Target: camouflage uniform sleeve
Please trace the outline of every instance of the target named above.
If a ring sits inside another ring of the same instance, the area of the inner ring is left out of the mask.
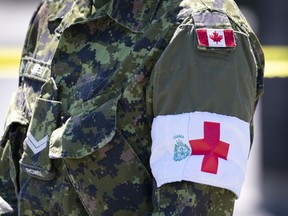
[[[23,103],[21,103],[22,98],[21,95],[21,89],[20,87],[14,95],[10,105],[6,120],[3,137],[1,138],[0,147],[0,195],[4,201],[0,203],[2,214],[10,212],[11,209],[7,207],[10,205],[14,212],[17,212],[17,195],[19,188],[19,162],[22,152],[22,144],[26,130],[27,121],[23,114]]]
[[[4,149],[1,145],[0,150],[0,186],[1,190],[0,203],[0,215],[5,215],[13,212],[13,208],[14,208],[18,205],[14,205],[17,204],[17,199],[15,195],[14,187],[13,183],[10,178],[9,172],[10,171],[6,168],[9,167],[9,155],[8,146]]]
[[[152,150],[150,164],[155,181],[154,190],[154,205],[156,210],[153,215],[233,215],[234,200],[239,197],[244,178],[251,143],[250,139],[253,116],[257,101],[261,93],[261,67],[263,70],[263,62],[261,58],[261,47],[246,29],[240,28],[223,13],[207,10],[193,14],[193,20],[187,21],[178,28],[168,46],[154,68],[152,84],[153,88],[153,108],[154,118],[152,126]],[[201,45],[202,36],[210,43]],[[233,36],[227,36],[227,32],[233,32]],[[223,44],[219,45],[222,40]]]
[[[20,67],[19,82],[19,87],[15,92],[11,100],[9,105],[9,109],[7,114],[4,129],[4,133],[0,140],[0,215],[16,215],[18,203],[17,198],[20,186],[20,178],[19,161],[21,157],[23,152],[23,148],[22,144],[26,133],[29,122],[29,117],[27,113],[26,105],[25,100],[25,90],[21,78],[21,69]],[[31,19],[27,33],[25,45],[23,49],[23,55],[27,52],[27,48],[32,45],[28,43],[27,38],[31,35],[31,30],[37,21],[36,15],[40,7],[44,1],[42,1],[36,9]]]

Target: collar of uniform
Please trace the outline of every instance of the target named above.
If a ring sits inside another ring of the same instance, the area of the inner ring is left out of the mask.
[[[67,0],[64,8],[66,13],[55,14],[51,14],[50,20],[62,17],[63,19],[61,23],[56,30],[56,32],[60,33],[71,25],[76,23],[85,22],[107,15],[118,23],[134,32],[139,33],[143,31],[143,28],[147,27],[153,18],[155,14],[158,7],[159,0],[100,0],[101,2],[97,0],[88,1],[86,0],[80,0],[74,1],[71,5],[71,0]]]
[[[154,16],[159,2],[161,0],[111,0],[110,3],[107,13],[111,18],[123,26],[129,29],[134,32],[142,32],[143,28],[149,24]],[[98,0],[93,0],[93,3],[96,8],[96,3],[94,2]],[[97,7],[96,9],[96,14],[97,12]]]

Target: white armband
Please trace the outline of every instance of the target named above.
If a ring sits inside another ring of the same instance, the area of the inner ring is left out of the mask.
[[[150,163],[158,187],[164,184],[179,181],[190,181],[228,189],[235,193],[239,197],[244,180],[247,161],[250,148],[250,136],[249,123],[234,117],[206,112],[195,112],[182,114],[158,116],[154,119],[152,129],[152,153]]]

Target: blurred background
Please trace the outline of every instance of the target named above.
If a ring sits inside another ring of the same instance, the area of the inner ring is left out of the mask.
[[[265,93],[261,100],[256,112],[255,119],[255,139],[249,161],[246,179],[240,199],[237,199],[234,216],[288,216],[288,99],[288,30],[287,26],[288,16],[288,0],[236,0],[237,3],[257,34],[264,48],[266,61],[265,80]],[[2,133],[10,98],[17,87],[18,66],[27,28],[31,17],[40,0],[0,0],[0,115],[0,135]]]

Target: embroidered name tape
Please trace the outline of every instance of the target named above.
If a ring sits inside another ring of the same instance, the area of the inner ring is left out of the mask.
[[[198,42],[199,46],[204,47],[228,47],[232,48],[236,46],[235,38],[233,29],[215,29],[203,28],[199,28],[201,29],[196,29],[197,39],[198,37]]]
[[[194,112],[175,115],[158,116],[154,119],[152,127],[152,152],[150,160],[150,165],[158,187],[164,184],[179,181],[187,181],[200,183],[223,188],[233,191],[238,197],[243,184],[250,146],[250,138],[249,123],[241,120],[235,117],[206,112]]]

